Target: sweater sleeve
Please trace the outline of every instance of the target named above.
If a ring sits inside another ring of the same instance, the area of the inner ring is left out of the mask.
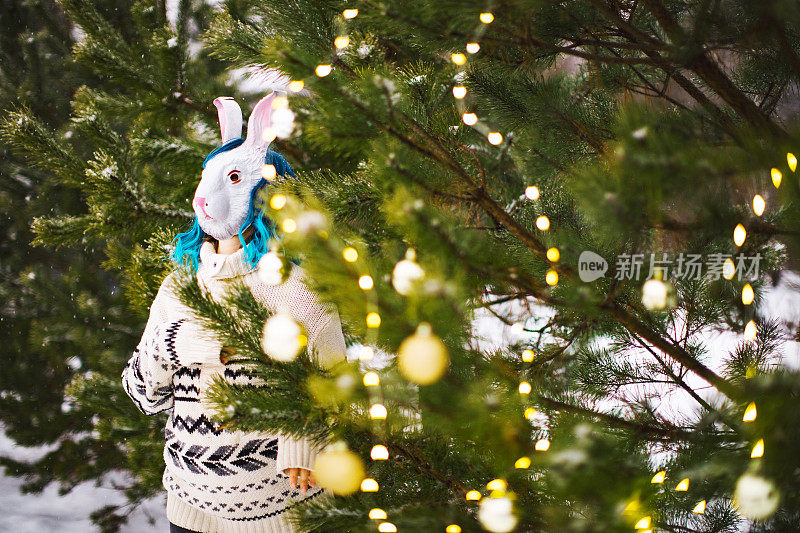
[[[122,373],[122,383],[125,390],[141,412],[150,415],[169,410],[173,405],[172,377],[175,371],[181,367],[201,364],[210,361],[218,361],[222,343],[212,333],[201,326],[197,321],[187,318],[168,321],[167,306],[180,304],[171,295],[168,288],[169,275],[162,284],[151,308],[149,317],[142,337]]]
[[[322,315],[321,319],[313,328],[309,328],[310,337],[309,346],[310,351],[322,368],[330,368],[339,362],[345,359],[346,346],[338,314],[335,309]],[[284,475],[287,468],[301,468],[313,471],[313,467],[316,457],[321,450],[307,439],[303,438],[297,438],[287,435],[279,435],[277,462],[277,472]]]

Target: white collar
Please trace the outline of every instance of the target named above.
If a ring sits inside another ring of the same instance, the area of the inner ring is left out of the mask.
[[[200,254],[200,269],[206,275],[210,277],[227,278],[245,275],[256,267],[250,265],[245,259],[243,247],[231,254],[220,254],[216,252],[213,243],[206,241],[201,245]]]

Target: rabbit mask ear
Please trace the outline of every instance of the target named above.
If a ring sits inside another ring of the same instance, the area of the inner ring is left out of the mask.
[[[274,138],[271,126],[272,103],[276,95],[275,91],[260,100],[255,106],[248,121],[247,136],[245,143],[250,150],[259,152],[266,151],[268,145]]]
[[[232,97],[218,97],[213,102],[218,111],[218,115],[222,140],[223,144],[233,139],[241,137],[242,127],[242,113],[240,107]]]

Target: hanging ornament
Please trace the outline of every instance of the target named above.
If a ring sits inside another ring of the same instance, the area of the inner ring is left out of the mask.
[[[410,381],[419,385],[429,385],[439,380],[446,370],[449,363],[449,357],[446,347],[438,337],[433,333],[429,324],[421,323],[415,333],[404,340],[401,344],[398,351],[398,367],[402,375]]]
[[[393,269],[392,279],[392,283],[396,291],[400,294],[405,296],[411,292],[414,282],[420,279],[424,276],[424,270],[415,262],[416,254],[413,249],[409,249],[406,253],[405,259],[398,262]]]
[[[359,490],[365,475],[365,470],[361,460],[356,454],[349,450],[344,442],[338,442],[331,445],[318,455],[314,464],[314,477],[321,487],[328,489],[338,495],[350,495]]]
[[[513,512],[513,504],[510,498],[506,496],[483,498],[479,504],[478,519],[485,530],[495,533],[504,533],[512,531],[515,527],[517,523],[517,518]]]
[[[258,262],[257,271],[257,275],[262,282],[268,285],[277,285],[283,282],[283,263],[279,255],[274,251],[269,251],[268,253],[264,254]]]
[[[642,303],[647,309],[652,311],[657,310],[662,310],[667,307],[668,302],[669,288],[666,283],[659,279],[650,279],[643,284],[642,291]]]
[[[299,324],[287,313],[283,312],[279,312],[269,318],[266,322],[263,330],[262,347],[266,355],[274,360],[282,362],[288,362],[295,359],[305,344],[305,337]]]
[[[741,513],[746,517],[755,520],[762,520],[769,517],[777,510],[780,498],[778,490],[769,480],[757,475],[746,473],[737,482],[734,494],[735,501]]]

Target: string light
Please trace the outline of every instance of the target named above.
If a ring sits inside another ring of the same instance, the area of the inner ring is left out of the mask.
[[[759,439],[753,447],[751,454],[751,458],[759,458],[763,457],[764,453],[764,439]]]
[[[452,53],[451,55],[451,59],[453,63],[460,66],[466,63],[466,56],[462,53]]]
[[[545,278],[547,285],[552,286],[557,285],[559,277],[558,278],[558,273],[555,269],[551,269],[547,271]]]
[[[683,478],[685,479],[681,480],[675,488],[676,491],[685,492],[683,491],[688,491],[690,480],[689,482],[689,478]]]
[[[384,520],[388,518],[387,513],[382,509],[378,508],[374,508],[369,511],[368,517],[373,520]]]
[[[386,407],[382,404],[373,404],[370,409],[369,414],[370,412],[370,418],[378,420],[382,419],[386,419],[388,413]]]
[[[782,173],[776,168],[772,168],[770,172],[771,172],[771,176],[772,182],[775,187],[775,188],[779,188],[781,184],[782,178]]]
[[[757,410],[755,402],[751,402],[747,407],[742,418],[743,422],[750,422],[754,421],[757,417]]]
[[[525,188],[525,196],[530,200],[536,200],[539,198],[540,194],[538,187],[532,185]]]
[[[491,491],[506,491],[507,487],[506,481],[502,479],[495,479],[487,483],[487,489]]]
[[[467,92],[467,91],[466,87],[462,86],[454,86],[452,90],[453,96],[457,99],[462,99],[466,96]]]
[[[377,481],[371,478],[366,478],[362,480],[360,487],[361,491],[366,492],[376,492],[380,489]]]
[[[559,248],[552,247],[547,250],[546,255],[547,259],[551,262],[558,262],[560,258],[560,253],[558,249]]]
[[[490,144],[494,145],[498,145],[502,143],[503,141],[503,137],[501,133],[497,132],[490,132],[487,136],[487,138]]]
[[[733,260],[727,257],[723,264],[722,273],[723,277],[727,280],[731,280],[735,274],[735,266]]]
[[[665,481],[666,471],[663,470],[658,472],[652,477],[651,482],[653,484],[660,484],[664,482]]]
[[[378,530],[381,533],[396,533],[397,531],[397,527],[393,524],[389,522],[384,522],[379,525]]]
[[[550,445],[550,441],[547,439],[540,439],[535,443],[534,448],[536,451],[546,451],[549,449]]]
[[[388,449],[383,445],[375,445],[371,450],[371,458],[374,460],[387,460],[389,456]]]
[[[528,382],[521,382],[518,387],[518,389],[519,393],[525,395],[530,394],[532,387],[530,383]]]
[[[465,497],[467,501],[478,501],[480,500],[482,496],[480,492],[476,490],[471,490],[466,493]]]
[[[798,161],[794,154],[790,152],[786,154],[787,162],[787,163],[791,171],[794,172],[796,171]]]
[[[532,362],[534,359],[534,353],[533,351],[529,349],[525,349],[522,353],[522,360],[525,362]]]
[[[369,312],[366,317],[366,323],[368,328],[378,328],[381,323],[381,318],[379,314],[374,312]]]
[[[692,511],[693,513],[698,514],[703,514],[705,510],[706,506],[706,500],[702,500],[696,504]]]
[[[462,120],[466,125],[471,126],[475,125],[478,121],[478,116],[474,113],[464,113],[462,116]]]
[[[480,50],[480,46],[479,43],[475,42],[471,42],[466,45],[466,51],[471,54],[475,54],[476,53]]]
[[[764,212],[766,204],[764,199],[761,195],[757,194],[753,198],[752,204],[753,210],[756,215],[760,217]]]
[[[543,215],[537,218],[535,223],[537,228],[542,231],[546,231],[548,230],[550,226],[550,222],[548,217]]]
[[[746,230],[741,223],[735,227],[733,235],[733,240],[737,247],[741,247],[745,241],[746,237]]]
[[[287,233],[291,233],[295,231],[297,229],[297,225],[295,221],[290,218],[288,218],[283,221],[282,226],[283,231]]]
[[[275,166],[271,164],[266,164],[262,166],[261,173],[262,177],[268,181],[272,180],[276,177],[277,173]]]
[[[367,275],[362,275],[358,281],[359,287],[363,290],[370,290],[374,286],[374,282],[371,276]]]
[[[635,529],[648,529],[650,526],[651,522],[651,518],[650,516],[646,516],[637,521],[635,525]]]
[[[526,469],[530,467],[531,463],[531,459],[528,457],[521,457],[515,462],[514,467],[517,469]]]
[[[751,341],[755,339],[757,334],[757,330],[755,322],[751,319],[747,324],[744,331],[744,336],[746,340]]]
[[[484,13],[480,13],[479,18],[482,23],[486,24],[490,24],[494,19],[494,15],[490,12],[482,12]]]
[[[380,379],[378,373],[371,371],[364,374],[363,378],[363,382],[364,386],[378,386],[380,383]]]
[[[742,303],[745,305],[751,305],[754,300],[754,292],[752,286],[748,283],[743,286],[742,292]]]
[[[529,407],[525,409],[523,414],[525,418],[532,421],[537,412],[535,408]]]
[[[302,91],[304,87],[304,81],[300,80],[292,80],[288,85],[289,92],[290,91],[296,93]]]
[[[319,77],[324,77],[328,76],[331,72],[333,67],[329,64],[319,64],[315,69],[315,74]]]
[[[358,258],[358,254],[357,250],[351,247],[348,247],[343,250],[342,254],[345,261],[350,262],[355,262]]]
[[[337,49],[342,49],[346,48],[349,44],[350,40],[349,36],[339,36],[334,40],[334,44]]]
[[[270,202],[270,206],[272,209],[279,210],[283,208],[287,204],[287,199],[284,195],[280,194],[276,194],[271,197]]]
[[[352,19],[356,17],[358,15],[359,11],[358,9],[353,8],[351,9],[345,9],[342,14],[345,19]]]
[[[462,529],[459,525],[455,524],[451,524],[446,527],[445,532],[448,533],[461,533]]]

